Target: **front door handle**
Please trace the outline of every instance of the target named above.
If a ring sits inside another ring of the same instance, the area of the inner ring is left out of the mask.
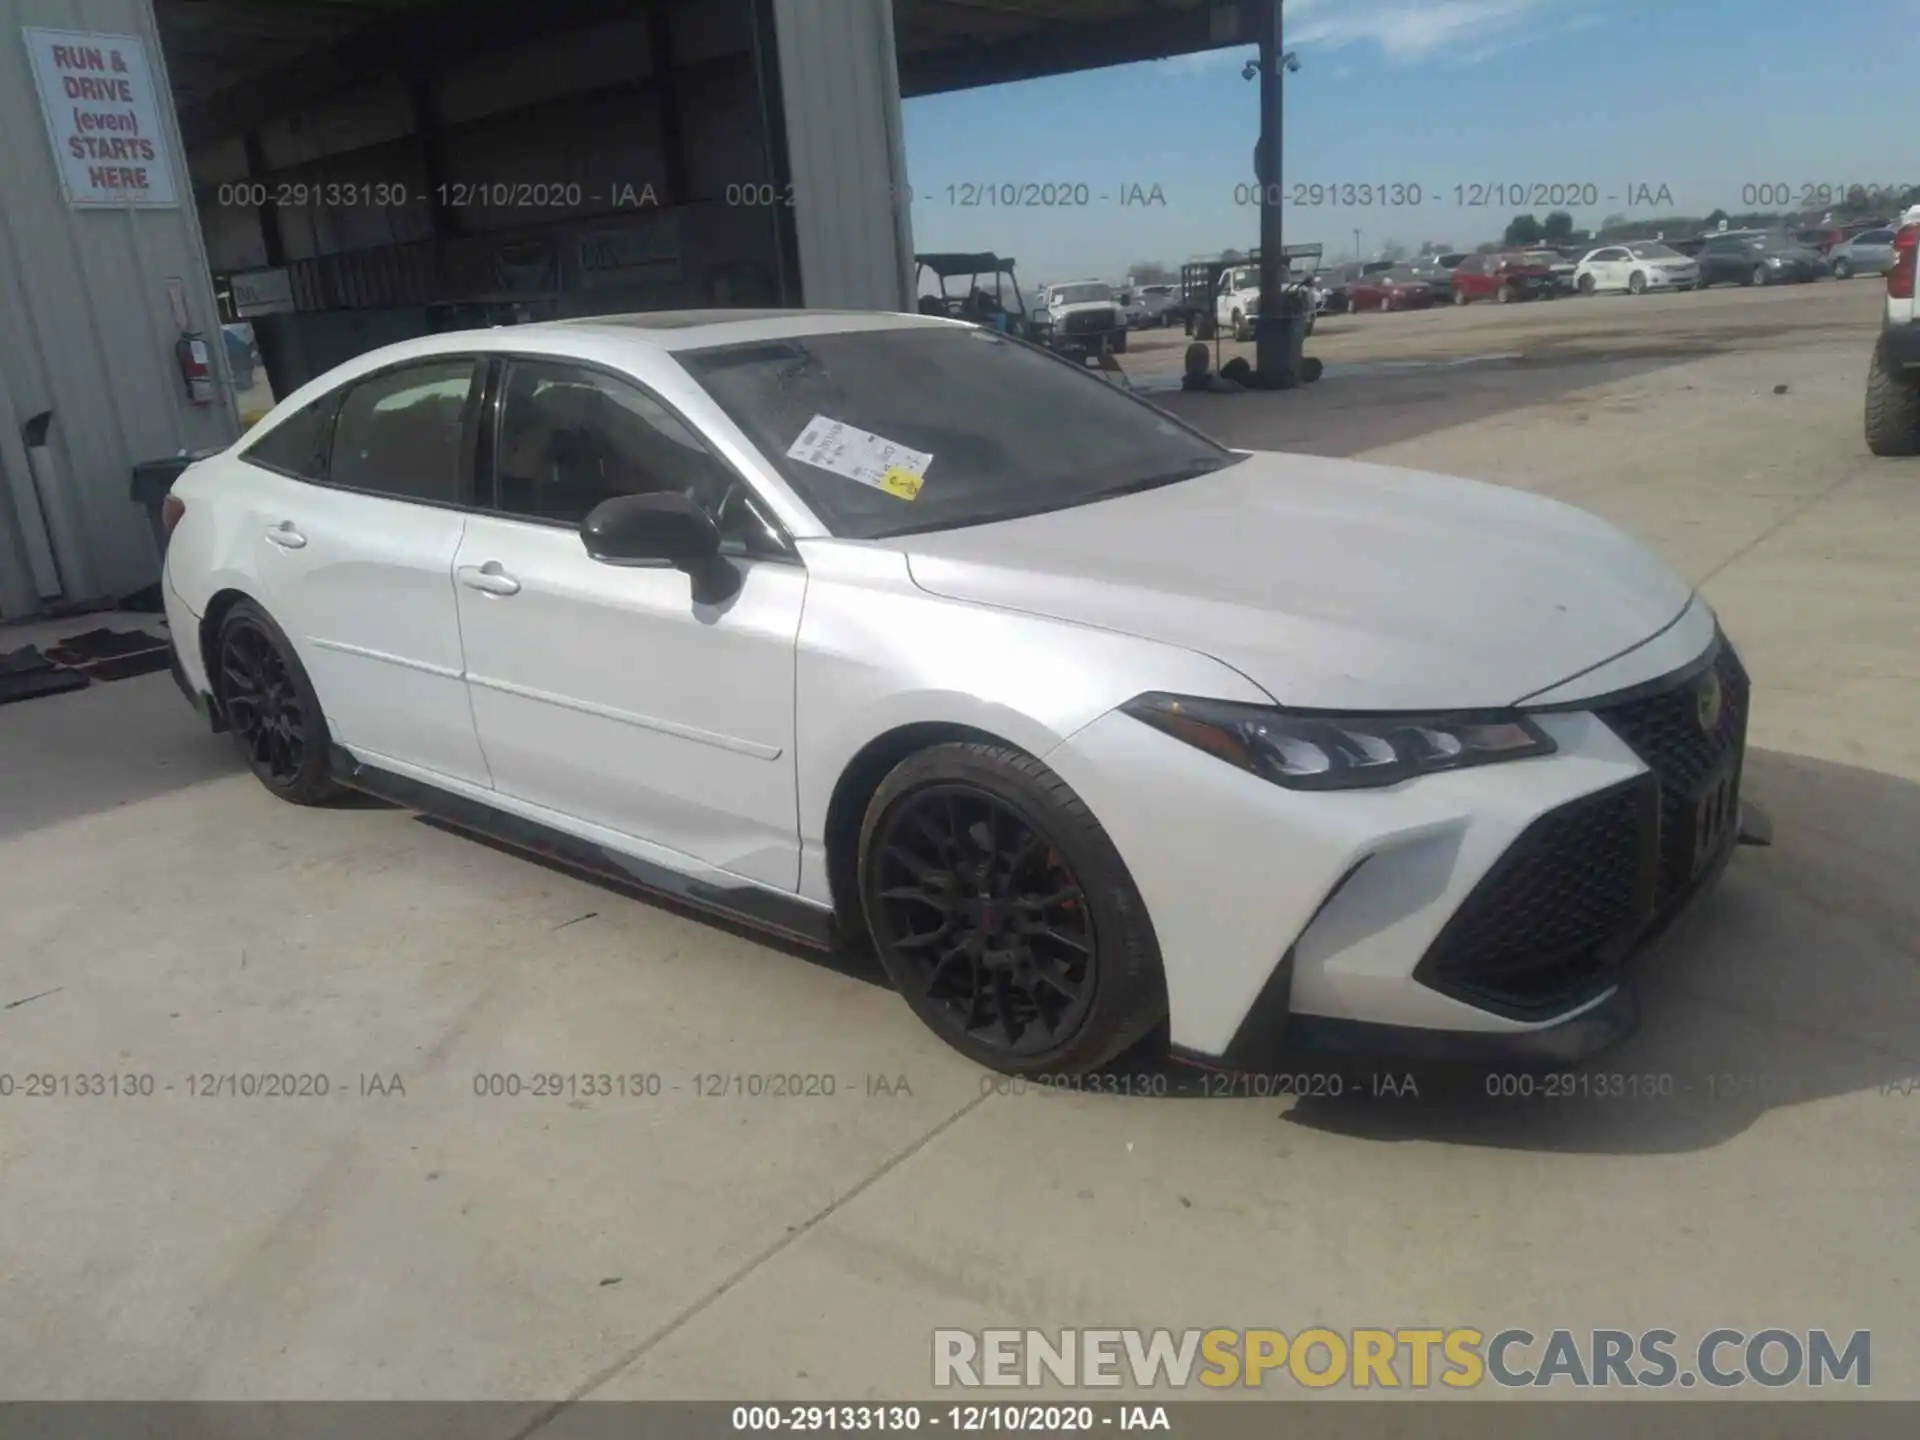
[[[266,532],[266,538],[272,543],[284,549],[296,549],[304,547],[307,543],[306,537],[296,529],[291,521],[284,521]]]
[[[456,573],[461,584],[489,595],[498,596],[510,596],[519,592],[521,588],[520,582],[507,573],[498,561],[489,561],[480,566],[460,566]]]

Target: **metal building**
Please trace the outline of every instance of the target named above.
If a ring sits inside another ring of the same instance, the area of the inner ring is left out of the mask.
[[[910,198],[901,135],[901,97],[1246,42],[1268,0],[636,0],[0,0],[0,472],[0,617],[27,613],[42,601],[120,595],[154,580],[159,564],[147,517],[127,497],[134,463],[227,443],[250,411],[355,353],[423,332],[524,319],[679,306],[786,304],[912,309]],[[263,383],[236,389],[221,321],[251,326]]]
[[[149,520],[129,499],[129,475],[135,462],[222,444],[236,431],[208,258],[203,250],[185,152],[168,96],[164,57],[149,0],[0,0],[0,392],[0,615],[28,614],[45,601],[127,593],[151,582],[158,573]],[[183,334],[209,374],[191,389],[180,355]]]

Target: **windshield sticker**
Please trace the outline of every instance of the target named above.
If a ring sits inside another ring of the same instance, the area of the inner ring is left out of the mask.
[[[823,415],[815,415],[786,452],[788,457],[863,483],[905,500],[916,499],[933,456]]]

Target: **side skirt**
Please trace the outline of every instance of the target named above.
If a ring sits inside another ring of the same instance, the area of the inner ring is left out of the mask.
[[[341,746],[332,747],[332,773],[340,783],[405,809],[417,811],[448,825],[554,863],[642,899],[664,899],[819,950],[834,950],[840,942],[829,911],[753,884],[724,885],[686,875],[484,803],[358,761]]]

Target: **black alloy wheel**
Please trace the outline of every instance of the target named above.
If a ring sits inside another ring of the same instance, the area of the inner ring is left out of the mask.
[[[239,751],[253,773],[272,792],[297,804],[313,804],[334,793],[328,754],[330,738],[312,686],[282,633],[263,612],[249,602],[241,602],[228,612],[218,634],[213,682]]]
[[[1096,1067],[1138,1042],[1166,1011],[1158,954],[1141,900],[1104,831],[1064,782],[1025,752],[988,744],[947,744],[920,752],[898,765],[873,798],[860,843],[862,894],[869,931],[890,977],[919,1017],[947,1042],[983,1064],[1014,1073],[1067,1073]]]

